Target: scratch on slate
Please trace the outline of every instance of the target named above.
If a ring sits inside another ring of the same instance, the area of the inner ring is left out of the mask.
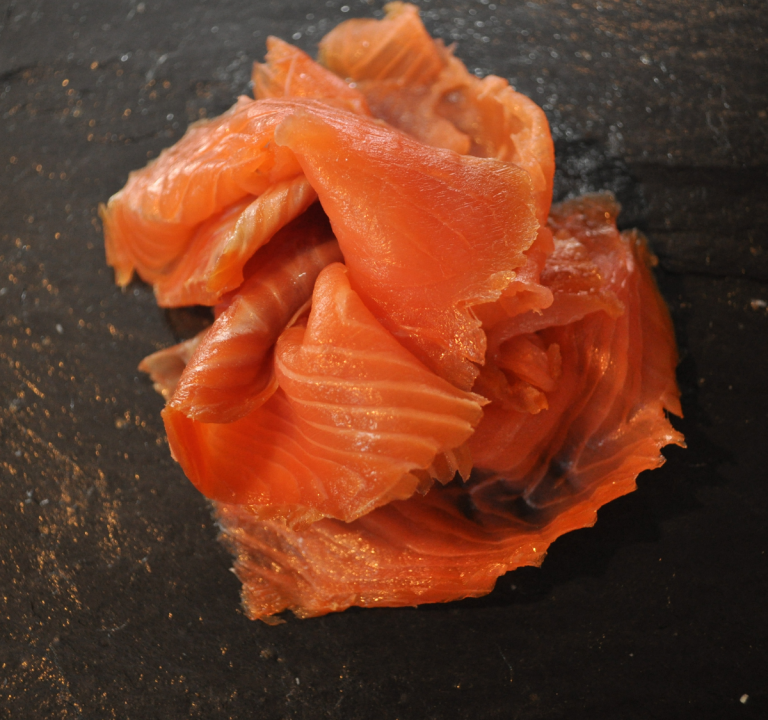
[[[10,23],[11,18],[14,4],[14,0],[9,0],[4,14],[3,22],[0,26],[0,38],[1,38],[5,29]]]
[[[497,648],[502,658],[507,666],[509,670],[510,676],[510,682],[513,682],[514,676],[514,672],[512,667],[499,646],[497,644]]]

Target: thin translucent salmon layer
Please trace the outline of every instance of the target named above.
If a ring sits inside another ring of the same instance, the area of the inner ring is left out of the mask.
[[[173,396],[182,374],[198,346],[208,331],[207,328],[195,336],[176,345],[158,351],[144,358],[138,366],[139,370],[150,375],[155,390],[167,400]]]
[[[485,336],[471,308],[497,300],[515,278],[515,270],[526,265],[527,253],[538,233],[529,176],[514,164],[486,158],[469,157],[423,145],[404,134],[371,120],[320,106],[287,117],[275,132],[275,141],[295,154],[306,177],[315,189],[341,247],[353,285],[386,328],[431,369],[461,389],[470,389],[485,356]]]
[[[277,231],[306,210],[318,197],[304,176],[300,176],[278,182],[268,188],[258,197],[249,196],[204,222],[195,233],[189,246],[172,271],[157,280],[154,287],[157,302],[160,307],[176,307],[194,305],[216,305],[227,292],[240,286],[244,278],[244,267],[257,250],[270,240]]]
[[[384,21],[364,20],[349,21],[330,33],[323,42],[321,51],[336,70],[360,80],[376,108],[376,116],[409,133],[428,145],[481,156],[513,161],[525,168],[532,180],[537,216],[542,226],[525,262],[499,298],[499,311],[512,315],[545,308],[552,302],[552,294],[539,283],[539,275],[547,256],[552,250],[551,234],[544,225],[551,201],[554,161],[553,148],[546,118],[536,105],[507,86],[506,82],[491,76],[480,82],[438,42],[433,42],[422,25],[414,6],[393,3],[388,8],[388,17]],[[270,37],[265,64],[254,64],[254,97],[309,97],[336,104],[363,115],[369,114],[363,94],[315,62],[299,49]],[[445,106],[445,112],[477,135],[476,142],[437,112],[438,105]],[[443,97],[450,93],[450,102]]]
[[[115,269],[116,281],[122,287],[129,282],[134,270],[148,283],[154,284],[171,273],[183,257],[200,225],[248,196],[259,196],[276,183],[300,175],[300,169],[291,153],[276,146],[271,140],[275,126],[296,109],[288,100],[256,102],[242,96],[231,109],[218,118],[193,124],[181,140],[142,170],[131,173],[125,187],[113,196],[99,211],[104,225],[107,263]]]
[[[208,498],[249,506],[250,512],[282,517],[282,521],[306,523],[324,516],[350,521],[391,500],[406,498],[424,487],[421,472],[428,470],[439,454],[461,447],[481,419],[483,399],[457,389],[428,370],[385,330],[350,287],[345,266],[333,263],[320,273],[315,286],[307,327],[294,326],[283,333],[275,349],[275,370],[279,388],[267,402],[240,419],[229,423],[203,423],[190,418],[170,403],[163,412],[170,448],[189,478]]]
[[[278,387],[273,366],[273,348],[281,332],[290,325],[293,318],[309,305],[317,276],[325,266],[343,260],[338,245],[321,210],[317,207],[314,212],[308,212],[279,232],[271,243],[252,258],[253,272],[235,294],[225,299],[226,308],[222,310],[186,366],[170,403],[173,409],[201,422],[231,422],[245,415],[265,402]]]
[[[545,227],[551,203],[554,173],[554,149],[547,119],[542,110],[527,97],[514,91],[504,79],[491,75],[479,80],[439,41],[432,40],[420,20],[418,8],[406,3],[394,2],[385,6],[386,17],[382,20],[353,19],[338,26],[321,41],[319,51],[320,61],[340,76],[354,82],[355,88],[365,96],[374,115],[430,145],[468,154],[513,162],[527,171],[531,179],[537,217],[542,226],[536,242],[527,255],[526,263],[499,298],[497,312],[513,315],[547,308],[552,301],[552,294],[539,283],[539,275],[552,246],[551,236]]]
[[[371,115],[363,95],[344,81],[317,63],[301,50],[278,38],[270,36],[267,40],[268,51],[265,58],[265,63],[254,63],[252,77],[255,99],[278,98],[306,98],[326,101],[360,115]]]
[[[559,347],[538,336],[536,332],[551,327],[572,323],[593,312],[601,310],[616,318],[623,313],[624,307],[611,287],[621,284],[616,275],[625,272],[629,251],[627,245],[621,242],[615,223],[619,208],[612,196],[604,194],[581,199],[577,205],[565,204],[554,209],[547,232],[555,233],[554,252],[547,257],[542,276],[544,285],[551,296],[550,305],[542,312],[509,315],[500,304],[477,309],[488,339],[486,361],[474,388],[503,409],[535,414],[548,407],[547,393],[559,370]],[[502,415],[506,421],[515,416]],[[562,209],[574,209],[570,215]]]
[[[528,98],[514,91],[504,79],[491,75],[479,80],[439,41],[432,40],[420,20],[418,7],[400,2],[392,2],[385,6],[386,16],[383,20],[355,19],[342,23],[325,36],[319,46],[319,62],[342,78],[352,81],[366,99],[373,114],[428,144],[470,154],[514,162],[530,173],[539,221],[545,225],[551,202],[554,171],[554,150],[547,120],[542,110]]]
[[[617,232],[615,221],[619,208],[612,196],[604,194],[567,202],[553,208],[550,224],[556,239],[556,248],[542,276],[552,288],[555,299],[551,307],[539,315],[530,314],[509,319],[489,330],[489,368],[501,367],[510,385],[522,378],[508,369],[523,348],[519,340],[531,338],[545,349],[557,344],[561,357],[560,376],[551,390],[537,389],[544,394],[547,412],[533,413],[510,408],[483,385],[478,386],[492,401],[470,443],[476,466],[528,483],[535,466],[539,472],[566,447],[573,453],[583,446],[604,447],[609,440],[591,435],[594,427],[582,423],[568,428],[568,437],[562,436],[563,418],[580,411],[581,403],[594,408],[593,423],[604,423],[605,432],[621,434],[634,412],[663,417],[663,407],[680,415],[679,395],[675,381],[676,351],[671,321],[646,266],[649,259],[644,241],[637,234]],[[593,388],[584,380],[593,377],[601,383]],[[613,408],[614,415],[600,415]],[[624,414],[616,414],[615,408],[621,408]],[[618,405],[622,397],[628,404]]]
[[[510,424],[488,422],[495,405],[487,406],[485,423],[490,432],[501,429],[492,440],[479,431],[469,440],[478,465],[497,464],[464,483],[433,487],[426,495],[390,503],[348,524],[326,519],[293,531],[282,523],[257,518],[241,507],[218,503],[217,512],[223,539],[235,554],[235,570],[243,584],[243,601],[250,618],[266,618],[287,608],[303,618],[356,606],[402,606],[477,596],[490,592],[498,576],[515,567],[540,564],[550,543],[565,532],[594,524],[599,506],[634,489],[638,473],[663,464],[660,448],[671,443],[683,445],[683,438],[669,423],[665,411],[681,412],[673,373],[676,359],[671,324],[648,268],[650,258],[642,238],[633,233],[616,234],[607,198],[590,198],[556,207],[552,226],[577,236],[596,267],[602,263],[610,245],[616,266],[598,291],[612,292],[624,310],[617,316],[610,303],[571,322],[539,331],[544,346],[558,345],[560,371],[535,380],[548,388],[549,407],[536,414],[518,413],[515,433],[509,433]],[[556,282],[562,291],[569,283],[561,277]]]

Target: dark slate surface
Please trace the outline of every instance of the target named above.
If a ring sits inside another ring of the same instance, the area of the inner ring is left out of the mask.
[[[0,8],[0,716],[10,718],[490,718],[768,718],[766,643],[768,374],[768,98],[768,14],[764,1],[679,0],[422,3],[430,32],[458,44],[458,53],[474,71],[504,75],[545,107],[558,145],[558,194],[612,188],[626,206],[621,222],[645,229],[660,257],[659,282],[673,314],[682,356],[679,372],[689,450],[670,449],[666,467],[639,479],[639,490],[601,510],[597,526],[559,539],[541,569],[523,569],[503,577],[488,598],[416,609],[361,610],[273,627],[247,621],[238,608],[238,585],[204,503],[169,457],[159,414],[162,401],[134,368],[142,356],[190,332],[200,320],[192,313],[163,314],[143,284],[118,292],[104,260],[96,207],[124,184],[128,173],[180,137],[189,121],[224,111],[247,86],[250,63],[261,57],[267,34],[277,34],[309,50],[339,20],[380,10],[376,4],[351,0],[268,2],[180,0],[3,0]]]

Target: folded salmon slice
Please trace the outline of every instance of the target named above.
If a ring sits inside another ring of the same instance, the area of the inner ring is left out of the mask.
[[[250,618],[264,618],[288,608],[303,618],[340,610],[352,605],[401,606],[478,596],[489,592],[498,576],[515,567],[540,563],[549,544],[561,534],[594,523],[599,506],[634,489],[638,473],[663,464],[660,447],[684,442],[668,421],[666,411],[681,412],[674,376],[676,357],[671,323],[648,268],[649,255],[640,236],[615,232],[609,199],[590,198],[556,207],[553,227],[564,224],[579,238],[594,266],[603,264],[608,253],[615,264],[599,290],[615,295],[603,308],[537,333],[542,346],[530,339],[517,343],[518,371],[545,367],[535,350],[557,344],[561,357],[559,367],[527,378],[547,390],[549,407],[537,414],[503,411],[494,403],[486,407],[484,420],[469,442],[477,465],[486,467],[467,484],[435,485],[426,495],[390,503],[348,524],[326,518],[308,527],[290,529],[283,524],[255,517],[240,506],[216,504],[223,539],[235,554],[235,570],[243,584],[243,601]],[[561,292],[573,291],[578,282],[559,278]],[[623,311],[613,312],[617,300]]]
[[[533,101],[511,88],[506,80],[492,75],[479,80],[438,40],[431,39],[420,19],[418,8],[407,3],[393,2],[385,6],[386,16],[383,20],[354,19],[342,23],[325,36],[319,46],[319,61],[341,77],[350,80],[366,98],[373,114],[427,144],[461,153],[513,162],[529,173],[540,230],[537,239],[527,254],[526,262],[500,297],[493,312],[503,315],[514,315],[546,308],[552,303],[552,294],[538,280],[548,254],[553,250],[551,235],[546,227],[552,196],[555,162],[551,134],[545,114]]]
[[[272,140],[275,126],[294,111],[297,105],[289,100],[256,102],[242,96],[231,109],[218,118],[193,124],[181,140],[142,170],[131,173],[125,187],[113,196],[100,212],[104,226],[107,261],[115,270],[116,282],[123,287],[129,282],[134,270],[147,282],[154,284],[169,274],[182,259],[201,223],[248,196],[258,196],[277,183],[300,175],[300,169],[290,151],[276,146]]]
[[[248,196],[208,220],[199,227],[186,251],[169,273],[157,279],[154,286],[156,301],[160,307],[176,307],[194,305],[216,305],[226,293],[240,286],[244,278],[244,267],[257,250],[269,241],[277,231],[302,213],[318,198],[303,174],[290,179],[278,182],[268,188],[258,197]]]
[[[312,308],[306,328],[296,326],[283,332],[275,350],[275,370],[279,389],[265,403],[242,418],[228,423],[205,423],[190,418],[176,406],[176,395],[163,412],[171,450],[191,481],[209,498],[245,505],[261,516],[280,516],[282,522],[307,523],[324,516],[349,521],[391,500],[406,498],[425,485],[419,471],[429,470],[437,455],[461,447],[481,418],[483,398],[460,391],[428,370],[381,326],[350,286],[344,266],[334,263],[321,272],[315,285]]]
[[[292,97],[322,100],[361,115],[370,115],[365,98],[360,92],[316,62],[301,50],[278,38],[270,36],[267,40],[268,51],[265,58],[265,63],[254,63],[252,75],[255,99]]]
[[[524,168],[531,178],[539,222],[545,225],[551,201],[554,171],[554,149],[546,116],[533,101],[511,88],[506,80],[492,75],[478,80],[440,41],[431,39],[420,19],[418,8],[407,3],[393,2],[385,5],[386,15],[382,20],[354,19],[340,24],[325,36],[319,46],[319,61],[339,76],[355,83],[355,87],[364,95],[373,114],[430,145],[451,149],[460,153],[511,161]]]
[[[275,132],[275,142],[292,151],[319,197],[341,247],[353,286],[388,330],[439,375],[462,389],[470,389],[485,355],[485,336],[471,308],[498,299],[515,277],[515,270],[526,264],[526,253],[536,238],[537,224],[528,175],[513,164],[430,148],[400,132],[352,114],[318,106],[290,115]]]
[[[172,409],[201,422],[231,422],[245,415],[265,402],[278,387],[273,366],[273,348],[279,336],[296,315],[307,308],[317,276],[324,267],[343,258],[327,220],[318,206],[278,232],[271,244],[251,259],[252,268],[246,281],[235,293],[224,299],[225,305],[188,362],[170,403]]]
[[[155,390],[168,401],[173,395],[183,372],[209,328],[206,328],[195,336],[173,346],[158,351],[144,358],[138,366],[139,370],[150,375]]]

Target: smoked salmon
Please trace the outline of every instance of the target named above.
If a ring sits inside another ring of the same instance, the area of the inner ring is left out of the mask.
[[[497,77],[476,78],[441,42],[430,39],[414,6],[394,1],[382,20],[348,20],[320,42],[319,62],[280,39],[269,38],[267,57],[253,68],[254,100],[242,97],[227,114],[192,126],[178,143],[138,173],[101,208],[107,258],[121,287],[136,273],[153,287],[160,306],[206,305],[213,308],[214,323],[194,338],[146,357],[140,366],[167,400],[163,415],[172,454],[194,485],[213,502],[223,541],[232,549],[248,616],[266,621],[285,609],[305,618],[358,605],[396,606],[449,600],[488,593],[499,575],[522,565],[540,563],[550,543],[562,533],[594,523],[599,506],[633,489],[638,473],[662,464],[661,447],[685,443],[666,416],[680,411],[673,327],[650,271],[653,257],[640,233],[617,231],[618,204],[606,193],[551,204],[555,151],[542,109]]]

